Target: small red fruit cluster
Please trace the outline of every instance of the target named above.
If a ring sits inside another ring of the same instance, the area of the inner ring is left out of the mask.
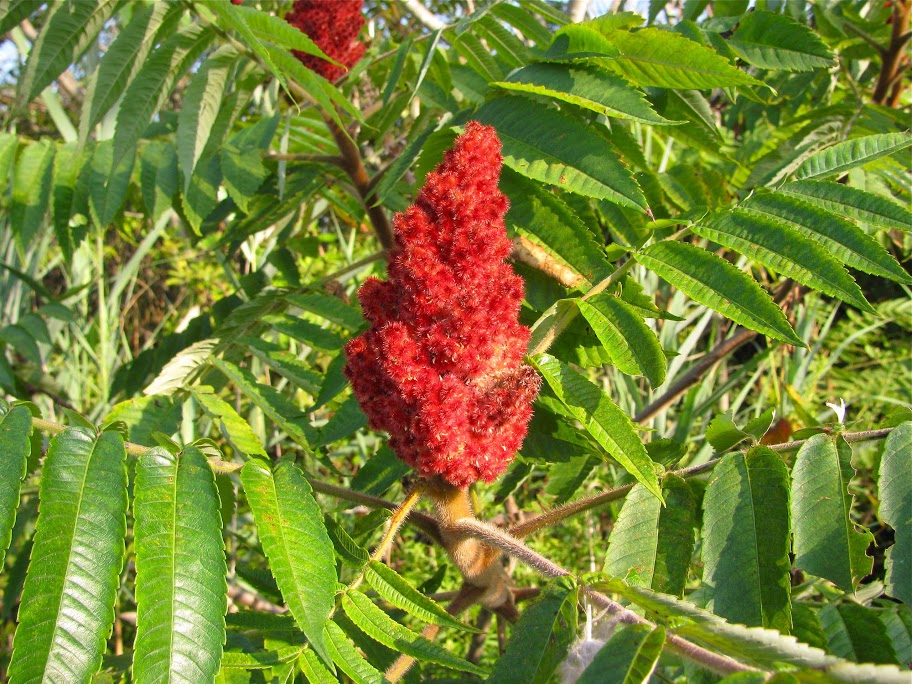
[[[471,121],[437,168],[429,174],[414,204],[394,218],[396,244],[389,254],[388,281],[369,277],[358,293],[370,329],[348,343],[346,373],[372,428],[388,431],[394,453],[426,477],[438,475],[458,488],[480,480],[490,482],[504,472],[524,439],[541,380],[532,368],[523,364],[530,333],[517,319],[524,293],[522,280],[505,261],[512,248],[503,221],[509,202],[497,187],[502,163],[501,144],[494,129]]]
[[[324,59],[298,51],[293,51],[294,56],[312,70],[332,82],[336,80],[360,59],[364,53],[366,47],[356,39],[365,22],[361,12],[363,0],[296,0],[292,8],[285,16],[286,21],[308,35],[325,54],[346,67],[342,68]]]

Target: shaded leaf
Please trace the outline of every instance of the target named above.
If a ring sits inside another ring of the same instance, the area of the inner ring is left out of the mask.
[[[820,618],[829,643],[829,650],[837,656],[861,663],[870,663],[893,664],[897,663],[896,655],[885,626],[875,611],[870,608],[851,602],[826,605],[820,612]]]
[[[238,57],[237,53],[232,47],[223,47],[214,55],[208,58],[193,76],[184,94],[178,118],[176,137],[177,154],[184,181],[184,193],[188,190],[193,173],[206,148],[213,125],[218,114],[228,85],[229,74]]]
[[[912,478],[908,477],[912,469],[912,422],[905,422],[896,427],[887,438],[880,464],[879,481],[879,517],[894,529],[894,545],[888,549],[885,563],[887,568],[886,592],[912,606]]]
[[[476,117],[480,122],[495,126],[503,145],[504,165],[531,179],[557,186],[574,193],[607,200],[628,207],[644,211],[647,207],[645,198],[629,170],[622,164],[608,140],[589,127],[581,127],[570,117],[536,102],[517,97],[507,97],[494,99],[479,110]]]
[[[503,654],[497,662],[491,675],[487,680],[490,684],[525,682],[531,684],[540,684],[548,681],[559,663],[563,660],[576,636],[578,588],[570,578],[562,577],[550,582],[533,605],[525,609],[516,624]]]
[[[12,203],[9,216],[10,227],[20,250],[24,250],[33,243],[43,222],[49,202],[55,152],[55,146],[49,141],[45,139],[25,146],[22,150],[15,168],[13,183]]]
[[[703,502],[703,543],[704,583],[711,588],[711,598],[707,607],[713,612],[733,622],[751,626],[771,627],[787,634],[791,629],[790,590],[788,470],[778,455],[766,447],[756,447],[745,454],[735,453],[724,456],[714,469]]]
[[[631,577],[630,582],[660,592],[682,596],[694,546],[695,502],[689,487],[684,480],[668,473],[662,481],[665,506],[640,484],[635,485],[626,498],[610,536],[604,567],[604,572],[617,577]]]
[[[79,54],[97,35],[118,5],[117,0],[63,0],[54,4],[29,53],[24,72],[18,84],[20,104],[24,105],[32,100],[74,62]]]
[[[88,87],[80,121],[80,141],[87,140],[92,130],[123,94],[131,78],[139,70],[155,43],[155,36],[161,26],[166,31],[173,30],[184,9],[169,3],[154,2],[139,9],[128,24],[122,28],[105,52]]]
[[[510,199],[510,207],[504,220],[510,229],[541,246],[553,257],[571,268],[590,284],[594,284],[610,274],[612,267],[593,234],[567,203],[558,196],[545,190],[540,184],[532,182],[513,172],[505,171],[502,177],[500,187]]]
[[[182,28],[154,50],[137,73],[123,94],[123,100],[118,112],[114,138],[113,158],[116,165],[132,149],[156,113],[161,109],[177,80],[200,56],[214,38],[214,32],[199,23],[192,23]]]
[[[791,505],[793,525],[795,565],[811,574],[828,579],[847,592],[853,592],[862,578],[871,572],[873,559],[865,555],[865,551],[873,537],[869,531],[854,524],[850,514],[853,497],[849,491],[849,483],[855,472],[851,464],[852,449],[843,438],[819,434],[810,438],[799,450],[792,471]]]
[[[4,402],[0,401],[0,569],[2,569],[6,551],[9,547],[19,505],[21,484],[26,475],[27,462],[31,449],[30,437],[32,432],[32,416],[27,406],[15,406],[9,409]]]
[[[663,627],[653,629],[646,625],[634,624],[617,631],[599,651],[577,680],[577,684],[634,684],[648,682],[655,667],[665,642],[665,631]]]

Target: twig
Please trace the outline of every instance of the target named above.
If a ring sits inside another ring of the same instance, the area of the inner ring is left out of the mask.
[[[370,179],[364,166],[362,157],[357,145],[350,136],[335,120],[329,113],[321,110],[325,123],[336,142],[342,157],[342,162],[341,166],[349,176],[365,208],[374,230],[384,249],[389,250],[394,246],[395,240],[392,225],[383,207],[374,203]]]
[[[370,561],[382,560],[391,547],[396,536],[414,507],[420,499],[422,494],[422,486],[417,486],[411,490],[402,503],[396,508],[388,522],[387,527],[381,540],[370,557]],[[353,591],[360,585],[364,578],[367,570],[367,564],[349,585],[347,591]]]
[[[525,562],[546,577],[572,576],[570,572],[524,545],[520,540],[506,533],[476,520],[466,519],[457,522],[454,527],[470,536],[477,538]],[[759,671],[729,657],[712,652],[676,635],[669,634],[666,641],[670,648],[679,654],[705,667],[721,674],[729,674],[742,671]],[[656,625],[593,589],[584,587],[583,590],[592,601],[605,609],[618,620],[626,624],[641,624],[654,628]]]
[[[574,501],[531,518],[509,528],[509,533],[515,537],[521,539],[540,530],[551,526],[565,519],[623,498],[629,493],[634,485],[625,485],[588,497]],[[712,470],[722,458],[718,457],[702,463],[671,471],[672,474],[685,479]],[[893,428],[873,430],[850,433],[842,433],[842,437],[849,443],[882,439],[889,435]],[[764,446],[781,454],[799,450],[808,440],[802,440]]]
[[[872,101],[877,104],[886,104],[892,107],[897,106],[902,89],[902,83],[895,80],[895,75],[902,70],[904,63],[909,59],[904,48],[909,39],[910,16],[912,16],[912,0],[896,0],[893,4],[891,36],[889,45],[882,53],[882,65],[872,97]]]

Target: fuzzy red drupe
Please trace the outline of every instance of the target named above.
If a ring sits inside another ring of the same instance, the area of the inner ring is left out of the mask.
[[[494,129],[471,121],[437,168],[429,175],[414,204],[394,218],[396,244],[389,254],[388,280],[367,279],[358,295],[371,329],[348,343],[346,373],[372,428],[388,431],[395,454],[426,477],[437,475],[460,488],[478,480],[490,482],[504,472],[524,439],[541,378],[522,362],[529,339],[529,329],[519,323],[518,314],[524,294],[523,281],[504,260],[512,249],[503,221],[509,202],[497,187],[502,162],[501,144]]]
[[[326,55],[348,68],[354,65],[364,53],[366,47],[356,39],[365,22],[361,12],[363,0],[296,0],[293,7],[285,16],[285,20],[309,36],[317,46],[321,48]],[[346,68],[337,66],[321,58],[298,51],[293,51],[294,55],[306,66],[330,81],[335,81],[346,72]]]

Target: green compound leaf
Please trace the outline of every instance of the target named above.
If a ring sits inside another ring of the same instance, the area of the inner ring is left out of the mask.
[[[888,278],[899,282],[912,283],[912,279],[892,256],[877,241],[854,224],[819,207],[796,197],[780,193],[755,194],[739,205],[756,214],[761,214],[786,223],[791,228],[821,245],[830,254],[843,263],[864,272]]]
[[[848,170],[902,150],[912,145],[912,133],[888,133],[870,135],[845,141],[828,147],[815,153],[806,159],[795,172],[795,179],[819,178],[841,174]]]
[[[538,183],[531,182],[517,173],[507,170],[502,175],[500,187],[510,197],[510,207],[505,219],[507,226],[513,231],[540,245],[556,260],[565,264],[581,276],[590,286],[608,276],[613,269],[595,236],[567,203],[557,195],[548,191]]]
[[[691,227],[694,233],[732,249],[800,283],[847,302],[864,311],[874,312],[858,285],[836,259],[831,256],[826,247],[803,236],[779,220],[749,210],[735,209],[730,211],[720,212]]]
[[[749,626],[771,627],[787,634],[791,629],[790,590],[788,470],[778,455],[767,447],[756,447],[745,454],[735,453],[725,456],[714,469],[703,502],[703,543],[704,581],[711,589],[709,610],[731,621]]]
[[[642,192],[629,170],[620,160],[609,141],[590,127],[580,127],[576,120],[545,105],[519,97],[509,96],[495,99],[482,107],[477,114],[477,120],[495,127],[503,144],[504,165],[531,179],[557,186],[571,192],[608,201],[644,212],[648,206]]]
[[[279,588],[292,614],[314,649],[328,665],[332,663],[323,633],[333,607],[337,580],[333,547],[325,528],[321,511],[313,497],[312,489],[301,471],[291,462],[281,460],[272,473],[263,461],[251,460],[242,468],[241,481],[252,511],[262,545]]]
[[[133,681],[138,683],[211,681],[219,669],[225,637],[225,613],[227,609],[227,571],[222,534],[219,498],[213,474],[204,455],[198,448],[189,446],[177,456],[160,447],[143,453],[138,462],[134,493],[136,569],[137,628],[133,660]]]
[[[231,46],[221,48],[215,55],[208,58],[192,77],[185,93],[178,119],[176,138],[177,155],[184,181],[183,188],[184,194],[189,190],[191,178],[207,144],[229,83],[229,75],[233,65],[238,59],[237,53]]]
[[[569,411],[608,453],[655,496],[663,500],[653,464],[629,418],[601,389],[563,362],[546,353],[532,357],[531,362],[542,375],[553,392]]]
[[[403,578],[391,568],[379,561],[371,561],[366,570],[365,578],[383,599],[425,622],[456,629],[477,632],[478,630],[463,623],[452,616],[441,606],[414,588]]]
[[[665,630],[662,626],[652,629],[645,625],[636,624],[627,626],[616,632],[600,650],[578,679],[576,684],[635,684],[649,681],[665,643]]]
[[[908,605],[912,605],[912,479],[909,475],[912,470],[912,422],[905,422],[894,428],[886,441],[881,461],[879,479],[879,493],[880,499],[879,516],[894,529],[895,543],[886,551],[886,593],[899,599]]]
[[[266,453],[263,445],[250,426],[237,412],[232,406],[214,394],[211,388],[207,387],[194,386],[191,390],[193,396],[203,409],[206,414],[210,417],[234,449],[246,456],[253,456],[257,455],[266,457]]]
[[[682,596],[694,546],[695,502],[689,486],[682,478],[669,474],[663,479],[663,492],[666,502],[665,506],[640,484],[635,485],[626,498],[610,537],[604,568],[604,572],[617,577],[629,577],[631,583],[664,593]]]
[[[304,414],[287,398],[272,387],[258,383],[249,370],[242,368],[222,359],[212,358],[211,362],[216,367],[241,389],[244,394],[284,431],[301,446],[308,448],[309,441],[307,434],[308,425]]]
[[[90,133],[122,95],[131,78],[138,70],[155,43],[155,35],[164,24],[169,28],[176,23],[184,8],[166,3],[151,3],[135,13],[129,24],[122,28],[104,54],[98,66],[97,72],[89,84],[80,122],[80,141],[88,140]]]
[[[848,490],[849,483],[855,472],[851,464],[852,449],[842,437],[832,438],[823,433],[810,438],[798,452],[792,472],[791,505],[793,525],[795,565],[813,575],[828,579],[846,592],[853,592],[861,579],[872,571],[873,559],[865,555],[865,551],[873,536],[868,530],[856,526],[852,521],[850,513],[853,497]]]
[[[739,22],[738,27],[727,44],[746,61],[754,66],[769,69],[781,69],[789,71],[810,71],[834,66],[836,62],[832,53],[813,30],[799,23],[790,16],[762,10],[756,10],[745,14]]]
[[[644,375],[653,387],[661,385],[665,378],[666,368],[666,359],[656,335],[634,308],[614,295],[599,294],[587,300],[579,299],[577,306],[599,340],[608,352],[615,366],[624,373],[630,375]]]
[[[666,119],[655,112],[643,93],[618,76],[585,64],[534,63],[512,73],[507,80],[490,84],[506,90],[538,94],[565,102],[611,117],[633,120],[646,124],[665,125],[681,123]]]
[[[826,681],[843,682],[876,682],[886,684],[908,684],[908,675],[895,667],[866,664],[857,665],[799,641],[793,636],[783,634],[777,630],[733,624],[706,610],[696,607],[693,603],[640,587],[629,586],[621,580],[612,578],[595,585],[621,595],[640,607],[666,618],[675,618],[675,633],[711,649],[745,662],[768,668],[786,663],[805,668],[812,668],[825,673]]]
[[[32,430],[32,416],[27,406],[16,406],[9,409],[4,402],[0,401],[0,569],[2,569],[6,551],[10,543],[20,499],[21,484],[26,475],[27,461],[31,450],[30,437]]]
[[[488,671],[461,658],[422,637],[396,622],[362,593],[356,591],[342,594],[342,609],[355,625],[371,638],[393,650],[409,655],[423,661],[432,662],[453,669],[480,675],[487,675]]]
[[[113,145],[115,166],[132,149],[157,112],[161,109],[176,82],[199,57],[214,39],[215,33],[198,23],[192,23],[181,29],[153,51],[127,87],[118,113]]]
[[[556,668],[565,657],[573,641],[576,637],[578,588],[572,580],[566,577],[560,577],[548,584],[534,604],[524,610],[514,628],[503,655],[497,662],[491,675],[486,682],[490,684],[511,684],[515,682],[542,684],[549,681]]]
[[[20,103],[24,105],[32,100],[65,71],[97,35],[118,6],[117,0],[61,0],[53,4],[29,54],[24,73],[19,83]]]
[[[382,684],[386,682],[382,673],[377,670],[360,654],[344,631],[333,622],[329,622],[326,626],[325,635],[326,642],[334,663],[349,677],[357,684]]]
[[[720,257],[687,243],[665,241],[653,244],[634,256],[638,261],[696,301],[709,307],[743,326],[796,346],[805,346],[789,324],[783,313],[768,294],[751,277]]]
[[[89,682],[99,668],[114,618],[114,608],[125,550],[127,495],[127,477],[124,443],[119,433],[110,430],[97,435],[85,428],[69,428],[52,439],[42,472],[39,513],[30,564],[23,591],[9,672],[10,682],[14,684],[46,681]]]
[[[637,86],[648,86],[678,89],[704,89],[744,85],[762,85],[759,81],[732,65],[716,52],[679,34],[655,28],[644,28],[634,33],[623,31],[612,32],[608,38],[620,51],[620,56],[615,60],[606,60],[601,63],[614,70]]]
[[[888,198],[836,182],[823,180],[790,181],[779,188],[780,193],[792,195],[819,206],[828,211],[850,219],[864,222],[879,228],[912,231],[912,211]]]

